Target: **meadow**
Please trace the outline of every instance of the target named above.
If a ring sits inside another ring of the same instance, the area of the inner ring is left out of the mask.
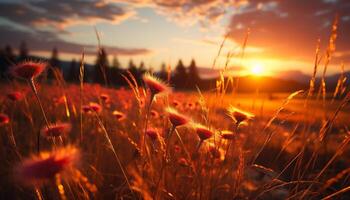
[[[128,88],[108,88],[95,84],[66,84],[63,79],[47,84],[41,81],[33,82],[13,81],[1,85],[0,129],[1,135],[0,157],[2,161],[1,168],[0,199],[347,199],[350,169],[348,144],[350,140],[347,124],[349,118],[348,95],[341,98],[323,98],[315,93],[300,90],[290,94],[235,93],[215,91],[209,92],[194,91],[190,92],[171,91],[167,85],[150,75],[143,76],[143,85],[137,85],[130,74],[124,78],[131,84]]]

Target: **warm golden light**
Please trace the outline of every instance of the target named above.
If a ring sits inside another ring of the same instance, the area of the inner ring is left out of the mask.
[[[257,76],[261,76],[263,73],[263,65],[260,63],[256,63],[252,66],[251,70],[251,74]]]

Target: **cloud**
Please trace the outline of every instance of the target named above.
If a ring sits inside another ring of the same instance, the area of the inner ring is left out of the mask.
[[[9,44],[15,46],[21,41],[26,41],[31,49],[35,51],[50,51],[54,46],[65,53],[80,54],[84,47],[86,54],[96,54],[96,46],[68,42],[61,39],[60,34],[71,34],[65,30],[68,26],[75,24],[93,24],[97,21],[105,21],[117,23],[122,21],[134,14],[132,10],[118,4],[95,0],[40,0],[42,1],[12,2],[0,2],[0,30],[1,34],[0,41],[1,44]],[[150,50],[143,48],[124,48],[105,46],[108,53],[122,55],[141,55],[150,53]]]
[[[7,26],[0,26],[0,30],[1,34],[0,41],[1,44],[8,44],[12,46],[18,46],[21,41],[26,41],[26,42],[30,49],[32,49],[35,51],[51,51],[53,47],[57,47],[59,51],[66,53],[77,54],[81,54],[84,48],[85,55],[95,55],[97,51],[96,45],[86,45],[68,42],[62,40],[55,34],[49,31],[39,31],[29,32],[23,31]],[[103,46],[109,54],[114,54],[127,56],[140,55],[151,53],[150,49],[138,48],[124,48],[108,46]]]
[[[333,20],[337,13],[339,16],[339,25],[338,38],[336,42],[337,50],[342,51],[349,50],[350,37],[350,15],[347,10],[350,10],[350,2],[345,0],[330,1],[312,0],[305,1],[301,0],[267,1],[250,0],[248,3],[238,9],[232,16],[229,25],[229,31],[231,38],[235,39],[244,37],[244,31],[242,34],[242,29],[250,27],[251,33],[248,43],[254,45],[264,47],[267,51],[265,56],[279,56],[290,59],[312,59],[315,50],[317,38],[321,38],[323,50],[327,44]],[[344,56],[349,54],[343,54],[343,60]],[[339,60],[338,56],[335,60]]]
[[[1,17],[6,19],[12,22],[23,26],[39,28],[47,28],[48,26],[53,29],[63,30],[67,26],[76,23],[90,23],[95,20],[105,20],[117,23],[133,15],[132,11],[119,5],[112,3],[107,3],[103,1],[95,0],[44,0],[42,1],[29,1],[25,3],[21,2],[4,2],[0,3],[0,7]]]
[[[170,19],[178,24],[183,25],[192,25],[198,23],[203,26],[207,26],[217,24],[220,19],[240,1],[234,0],[132,0],[127,2],[128,4],[136,7],[151,7],[155,9],[159,14],[166,16]],[[124,2],[126,1],[120,0],[114,0],[114,2]]]

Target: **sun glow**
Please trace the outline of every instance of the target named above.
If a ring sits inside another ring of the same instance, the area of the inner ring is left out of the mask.
[[[263,66],[261,63],[254,63],[251,68],[250,71],[251,74],[255,76],[259,76],[263,75],[264,71]]]

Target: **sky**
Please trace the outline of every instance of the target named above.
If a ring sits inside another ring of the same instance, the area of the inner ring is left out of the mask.
[[[199,67],[211,68],[224,38],[227,36],[223,49],[214,67],[219,69],[225,66],[227,55],[231,51],[232,58],[228,65],[232,69],[232,73],[242,74],[257,73],[272,75],[288,72],[312,74],[315,50],[319,38],[321,42],[321,54],[325,53],[334,19],[338,16],[338,28],[335,51],[329,69],[330,74],[339,72],[341,63],[345,63],[345,70],[350,63],[350,11],[350,1],[345,0],[185,0],[30,0],[0,0],[0,49],[8,44],[15,48],[19,46],[21,41],[25,41],[32,54],[49,57],[54,47],[58,48],[61,60],[79,59],[83,50],[87,56],[87,62],[93,63],[96,57],[98,42],[94,28],[99,33],[101,44],[107,51],[111,60],[115,55],[125,68],[131,58],[137,65],[142,61],[149,67],[158,70],[163,62],[170,65],[173,69],[180,58],[187,66],[193,58]],[[242,45],[249,31],[249,35],[243,57],[242,55]]]

